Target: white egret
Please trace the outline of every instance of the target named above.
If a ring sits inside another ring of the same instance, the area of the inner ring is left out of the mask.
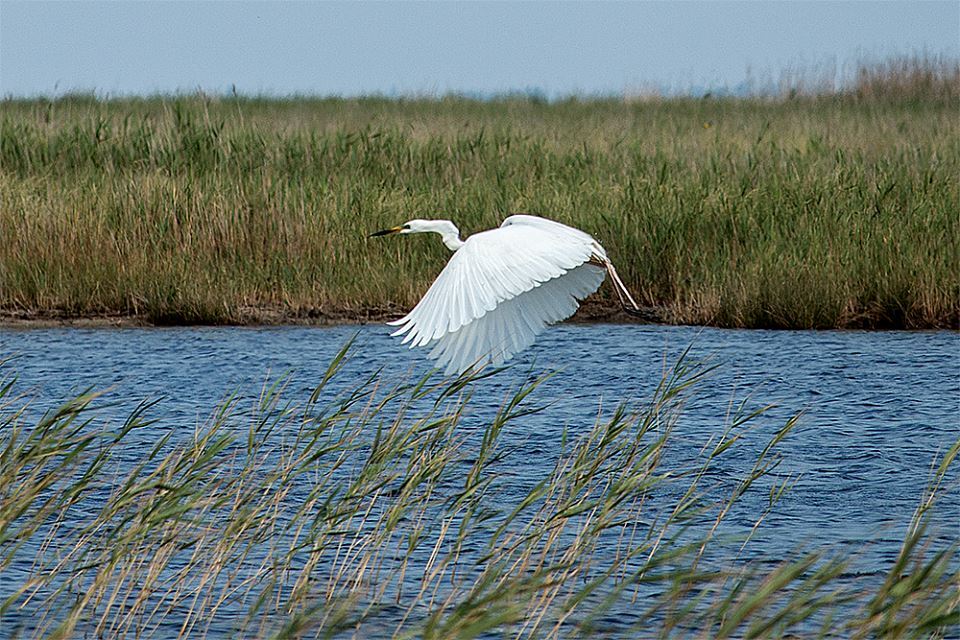
[[[607,273],[625,311],[639,311],[602,246],[587,233],[554,221],[530,215],[512,215],[504,220],[500,227],[475,234],[462,241],[457,227],[449,220],[412,220],[400,226],[376,232],[370,236],[432,232],[440,235],[443,242],[454,254],[420,301],[405,317],[387,324],[400,327],[391,335],[400,336],[412,347],[429,347],[429,356],[449,375],[489,363],[498,365],[530,345],[546,326],[568,318],[578,309],[580,301],[597,290]]]

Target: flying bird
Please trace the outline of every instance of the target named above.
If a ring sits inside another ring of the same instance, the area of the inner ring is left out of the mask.
[[[579,302],[597,290],[607,273],[625,311],[640,311],[601,245],[587,233],[555,221],[531,215],[512,215],[505,219],[500,227],[474,234],[462,241],[457,227],[449,220],[412,220],[400,226],[374,233],[369,237],[430,232],[439,234],[445,246],[455,253],[419,302],[405,317],[387,324],[400,327],[391,335],[404,336],[402,343],[431,349],[428,354],[447,375],[461,373],[472,367],[482,367],[488,363],[498,365],[532,344],[546,326],[567,319],[579,308]]]

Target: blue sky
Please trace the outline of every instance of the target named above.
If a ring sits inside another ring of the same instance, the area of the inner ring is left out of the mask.
[[[49,2],[0,0],[0,95],[30,95],[82,90],[121,94],[203,90],[222,93],[234,86],[242,93],[384,94],[490,93],[537,90],[549,95],[633,92],[654,86],[683,90],[692,87],[735,87],[747,77],[775,80],[781,69],[853,62],[859,58],[922,51],[953,56],[960,54],[960,2],[564,2],[388,2]]]

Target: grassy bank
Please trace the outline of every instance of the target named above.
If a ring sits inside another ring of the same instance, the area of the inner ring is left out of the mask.
[[[767,99],[571,100],[554,104],[520,97],[483,102],[457,98],[410,100],[275,99],[184,97],[108,100],[82,96],[0,102],[0,311],[59,315],[134,314],[156,322],[237,322],[264,313],[281,317],[357,318],[400,311],[413,305],[446,261],[446,251],[434,236],[368,241],[368,232],[417,217],[449,217],[467,234],[495,225],[510,212],[533,212],[586,229],[602,242],[639,300],[676,322],[754,327],[956,327],[960,310],[960,133],[957,92],[885,93],[866,77],[863,94]],[[596,304],[611,306],[615,298],[605,288]]]
[[[252,413],[229,401],[198,428],[150,420],[156,409],[144,404],[123,424],[103,426],[96,418],[96,394],[80,395],[35,421],[26,417],[28,399],[13,397],[10,384],[0,384],[0,608],[4,631],[29,637],[416,637],[429,638],[514,637],[846,637],[851,638],[948,637],[960,622],[955,543],[928,529],[938,500],[957,487],[949,480],[960,443],[932,460],[933,478],[904,534],[902,548],[887,562],[863,572],[855,562],[862,548],[778,550],[774,559],[753,554],[749,538],[795,479],[778,472],[780,446],[796,422],[773,425],[751,458],[735,460],[762,415],[733,413],[698,453],[673,430],[706,370],[680,361],[651,396],[590,425],[571,425],[552,467],[522,490],[515,475],[503,472],[512,452],[501,443],[505,429],[521,429],[536,405],[538,380],[520,385],[488,424],[467,423],[475,381],[428,378],[394,386],[376,376],[334,394],[342,352],[308,400],[291,404],[282,383],[266,388]],[[762,494],[756,514],[731,516],[746,494]],[[139,437],[145,431],[167,434],[158,441]]]

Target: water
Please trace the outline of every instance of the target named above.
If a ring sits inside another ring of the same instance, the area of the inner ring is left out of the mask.
[[[957,334],[948,332],[815,332],[723,330],[625,325],[563,325],[546,332],[534,347],[515,358],[512,369],[479,384],[463,429],[479,428],[530,371],[558,370],[534,395],[537,402],[550,404],[544,411],[512,424],[503,435],[505,447],[515,450],[502,464],[503,472],[514,481],[505,488],[505,503],[544,476],[556,457],[564,430],[573,435],[589,430],[599,415],[609,415],[620,401],[643,402],[684,349],[719,366],[695,391],[678,428],[679,443],[689,443],[689,451],[674,449],[680,459],[723,431],[732,409],[742,402],[749,410],[774,403],[734,455],[727,457],[716,471],[736,478],[748,472],[759,450],[788,418],[802,411],[799,425],[780,447],[785,459],[777,472],[797,480],[757,532],[749,553],[770,560],[781,560],[793,550],[846,546],[862,550],[858,567],[865,572],[882,572],[899,550],[899,544],[931,474],[931,463],[960,436],[960,383]],[[6,369],[18,372],[17,389],[36,398],[29,410],[36,414],[89,387],[110,388],[98,419],[120,422],[144,397],[163,399],[151,412],[163,428],[179,430],[187,437],[210,416],[217,402],[235,391],[252,402],[266,381],[290,373],[289,398],[304,400],[346,340],[359,332],[350,360],[335,382],[348,389],[383,366],[385,379],[413,378],[429,368],[420,352],[407,352],[382,326],[319,328],[233,328],[0,330],[0,355],[16,355]],[[937,520],[943,541],[960,535],[960,496],[953,490],[941,506]],[[767,501],[765,493],[748,494],[732,515],[728,526],[748,528]],[[157,435],[147,432],[133,436],[127,450],[151,446]],[[0,585],[0,596],[10,591],[9,581]]]

